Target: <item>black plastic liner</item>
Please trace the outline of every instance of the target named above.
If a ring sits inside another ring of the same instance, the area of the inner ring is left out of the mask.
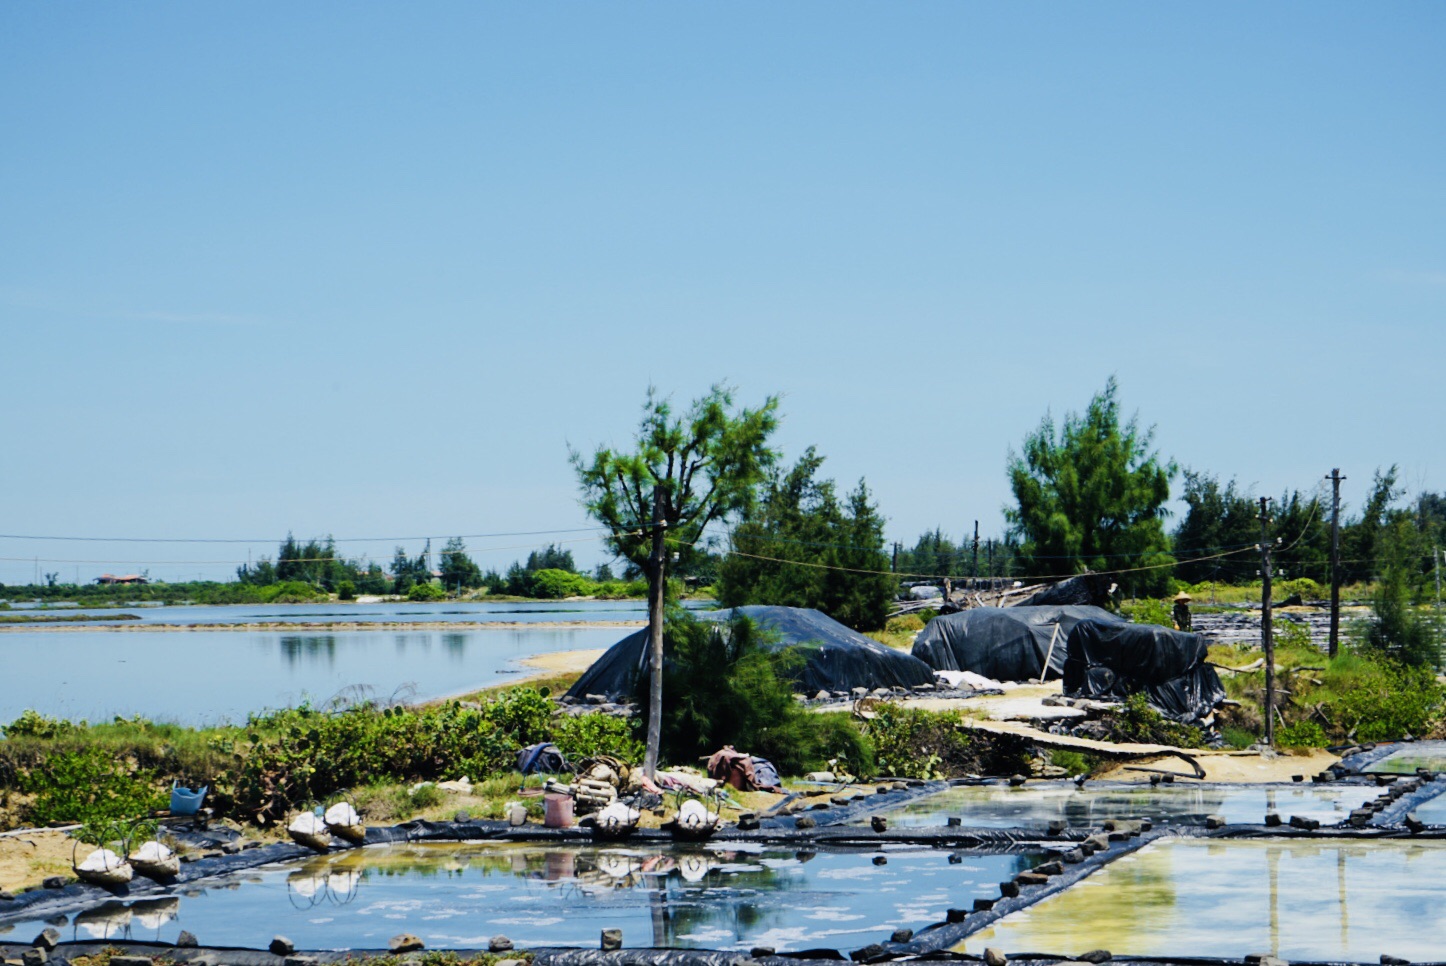
[[[1078,622],[1069,634],[1063,675],[1065,695],[1106,700],[1121,700],[1133,694],[1143,692],[1152,706],[1171,719],[1190,724],[1205,718],[1227,696],[1214,668],[1206,663],[1207,643],[1201,635],[1171,630],[1160,626],[1086,620]]]
[[[936,670],[974,672],[999,681],[1018,681],[1059,678],[1063,673],[1068,635],[1081,620],[1116,622],[1120,619],[1099,607],[1082,605],[983,607],[935,617],[917,636],[911,654]]]
[[[792,651],[804,657],[801,667],[792,675],[795,687],[810,695],[819,691],[849,691],[860,686],[870,689],[932,685],[935,679],[932,668],[918,659],[866,637],[814,609],[756,605],[698,615],[708,619],[725,620],[735,614],[748,617],[775,639],[766,643],[771,649]],[[627,700],[634,695],[637,681],[648,670],[648,633],[645,628],[622,639],[601,656],[568,691],[566,696],[583,701],[589,694],[603,695],[613,700]]]

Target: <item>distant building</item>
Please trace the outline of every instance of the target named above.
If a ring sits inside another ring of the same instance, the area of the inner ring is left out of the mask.
[[[148,584],[147,578],[141,575],[136,574],[128,575],[120,575],[104,574],[94,580],[97,584],[106,585],[144,585]]]

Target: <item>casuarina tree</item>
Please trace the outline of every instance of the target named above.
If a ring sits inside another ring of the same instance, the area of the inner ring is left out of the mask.
[[[1122,583],[1140,590],[1163,584],[1172,560],[1163,523],[1172,478],[1179,472],[1174,461],[1162,461],[1153,447],[1153,429],[1141,430],[1135,417],[1121,424],[1115,379],[1111,377],[1103,391],[1093,397],[1084,415],[1068,413],[1058,430],[1049,415],[1024,441],[1022,454],[1010,454],[1008,470],[1016,505],[1004,512],[1020,542],[1018,566],[1028,575],[1065,577],[1085,570],[1125,572]]]
[[[641,569],[648,580],[650,679],[648,728],[644,771],[650,778],[655,774],[661,737],[663,624],[669,545],[676,550],[700,543],[705,528],[711,523],[742,513],[752,505],[758,489],[777,457],[768,442],[777,424],[778,397],[770,396],[756,409],[735,409],[730,388],[718,384],[679,415],[667,399],[649,387],[633,448],[624,451],[600,446],[590,458],[575,450],[570,453],[588,513],[606,528],[609,548]]]

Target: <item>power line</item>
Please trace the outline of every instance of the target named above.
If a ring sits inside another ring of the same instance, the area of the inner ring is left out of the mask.
[[[165,538],[143,537],[110,537],[0,534],[0,539],[81,542],[124,543],[234,544],[251,544],[276,542],[275,536],[251,539],[237,538]],[[325,539],[335,543],[367,543],[419,541],[435,538],[484,539],[523,536],[537,536],[600,531],[608,528],[595,526],[577,528],[468,534],[435,534],[408,536],[336,538],[328,535]]]

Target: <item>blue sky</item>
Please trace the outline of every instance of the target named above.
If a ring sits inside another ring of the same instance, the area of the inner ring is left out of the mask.
[[[867,477],[898,540],[928,528],[1000,530],[1007,454],[1046,412],[1082,408],[1112,373],[1167,455],[1274,494],[1342,467],[1354,503],[1375,467],[1398,462],[1411,489],[1446,489],[1440,374],[1446,354],[1446,8],[1439,4],[247,4],[0,5],[0,299],[3,533],[84,536],[267,538],[257,545],[87,544],[1,540],[0,582],[28,581],[36,565],[71,578],[147,566],[155,577],[224,576],[245,553],[270,553],[287,530],[342,538],[564,529],[583,526],[566,448],[627,440],[649,382],[685,400],[726,379],[745,403],[782,393],[786,454],[815,443],[841,483]],[[538,538],[472,540],[482,563],[504,565]],[[343,551],[389,557],[391,544],[342,543]],[[596,543],[578,542],[579,561],[599,560]]]

